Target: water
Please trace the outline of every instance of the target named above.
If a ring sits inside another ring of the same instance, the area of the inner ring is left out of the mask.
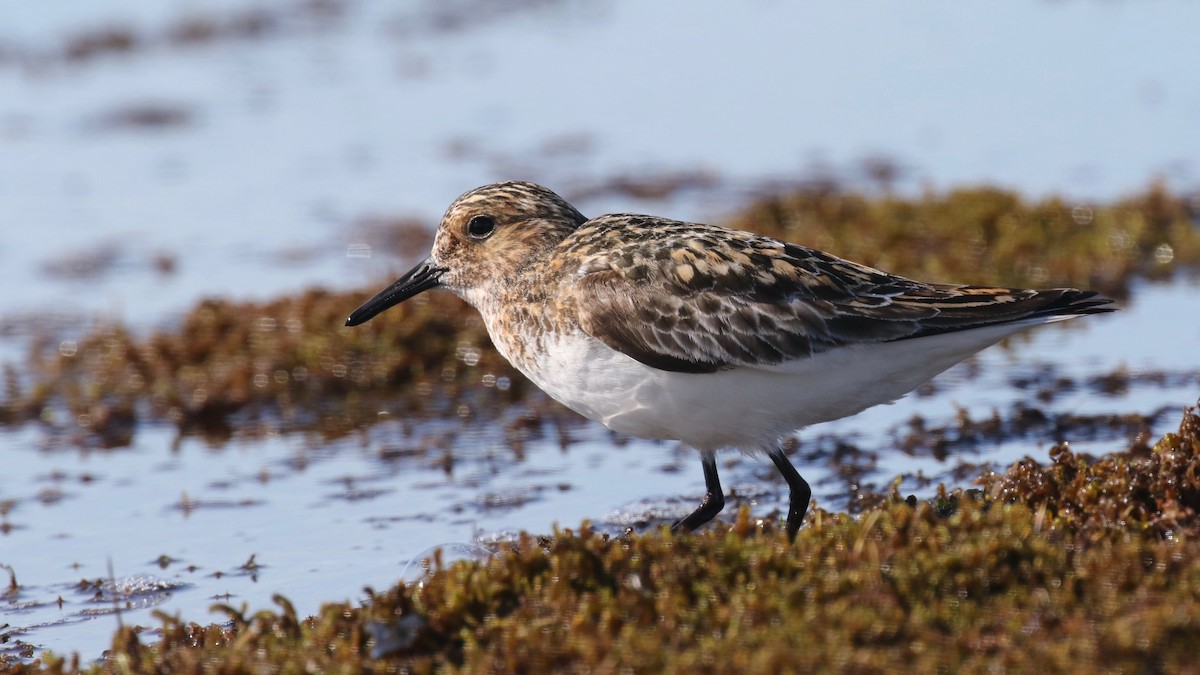
[[[0,62],[0,356],[19,364],[31,321],[53,321],[65,334],[83,332],[95,317],[120,319],[142,330],[168,326],[200,297],[267,298],[313,286],[372,289],[406,263],[371,253],[371,219],[436,216],[458,193],[492,179],[533,177],[571,196],[625,174],[699,170],[716,176],[716,185],[649,202],[603,192],[578,203],[585,213],[645,209],[677,217],[714,219],[733,210],[764,181],[831,174],[864,186],[863,158],[893,157],[903,170],[894,187],[907,191],[988,181],[1036,195],[1062,191],[1081,201],[1114,199],[1161,176],[1177,188],[1195,187],[1200,84],[1181,64],[1200,62],[1194,31],[1200,10],[1187,3],[1017,3],[985,8],[944,1],[915,8],[876,2],[826,8],[759,2],[729,14],[715,4],[549,3],[496,16],[470,4],[335,3],[341,12],[317,15],[300,4],[92,2],[80,6],[0,1],[0,53],[24,55]],[[364,584],[383,588],[413,570],[406,563],[439,543],[469,546],[521,529],[540,532],[590,519],[608,530],[684,514],[698,502],[704,487],[695,455],[675,444],[616,439],[593,423],[570,424],[565,448],[553,429],[516,454],[489,423],[454,421],[413,430],[391,421],[337,442],[299,434],[236,439],[217,448],[154,424],[139,426],[133,446],[105,453],[65,447],[37,425],[0,429],[1,563],[12,566],[21,589],[0,611],[15,638],[58,652],[98,656],[115,628],[114,593],[124,622],[149,624],[151,607],[205,621],[216,601],[261,608],[279,591],[310,613],[323,601],[361,598]],[[1013,380],[1048,372],[1080,382],[1123,366],[1133,375],[1165,371],[1167,385],[1138,381],[1115,395],[1081,384],[1040,406],[1049,415],[1173,411],[1200,396],[1196,282],[1181,277],[1168,285],[1138,285],[1125,311],[1039,330],[943,375],[933,391],[801,433],[800,464],[823,508],[845,508],[848,482],[826,446],[834,439],[858,447],[865,482],[881,487],[903,473],[905,493],[932,494],[919,476],[958,483],[958,462],[1006,464],[1026,454],[1042,457],[1054,438],[1046,431],[965,448],[944,459],[896,450],[915,415],[931,426],[951,425],[961,407],[973,419],[1010,414],[1033,395]],[[279,19],[264,36],[179,45],[168,37],[182,17],[232,15],[259,6]],[[722,482],[760,516],[782,507],[787,495],[769,462],[736,456],[721,459]],[[66,35],[110,25],[131,27],[146,47],[75,64],[51,58]],[[1098,453],[1127,443],[1120,430],[1071,443]],[[1179,415],[1155,416],[1154,435],[1171,430]],[[449,457],[424,437],[448,439]]]
[[[150,606],[202,620],[215,602],[267,607],[274,592],[286,594],[302,612],[314,612],[321,602],[360,598],[363,585],[384,588],[399,578],[407,562],[438,543],[464,544],[521,530],[547,532],[555,525],[574,528],[586,518],[615,532],[649,517],[680,517],[699,501],[704,486],[695,454],[674,444],[614,439],[600,426],[582,421],[565,429],[572,441],[562,448],[553,429],[527,443],[521,458],[509,448],[493,423],[440,423],[408,432],[395,420],[337,442],[295,433],[209,446],[194,437],[177,442],[172,429],[144,424],[131,447],[100,453],[61,447],[33,425],[3,432],[5,470],[0,499],[16,502],[5,520],[11,527],[0,541],[0,561],[13,566],[23,590],[3,620],[29,630],[20,638],[56,650],[96,655],[106,646],[116,618],[89,612],[109,608],[111,600],[93,601],[94,589],[78,582],[108,579],[108,564],[117,578],[150,577],[178,586],[150,596],[122,614],[124,622],[149,622]],[[921,475],[953,484],[958,462],[1007,464],[1026,455],[1043,458],[1053,440],[1048,433],[984,445],[943,459],[897,452],[895,442],[915,414],[934,426],[952,423],[960,406],[977,420],[1030,399],[1030,393],[1013,387],[1014,377],[1053,364],[1057,375],[1082,379],[1124,366],[1133,374],[1161,370],[1186,376],[1171,386],[1133,385],[1121,395],[1105,396],[1081,387],[1039,407],[1047,413],[1151,413],[1169,407],[1152,430],[1156,436],[1174,429],[1182,404],[1200,397],[1200,313],[1179,313],[1179,306],[1194,302],[1195,283],[1138,288],[1137,301],[1120,313],[1086,318],[1065,327],[1045,327],[939,377],[936,395],[912,397],[800,433],[802,450],[831,435],[854,443],[875,460],[863,480],[882,488],[898,475]],[[731,455],[721,462],[723,482],[762,516],[785,506],[787,490],[767,461]],[[832,457],[799,463],[823,508],[845,509],[845,484]],[[1075,447],[1100,452],[1120,448],[1130,439],[1116,433]],[[422,437],[451,433],[453,462]],[[934,488],[907,480],[903,493],[930,497]],[[1172,330],[1147,330],[1173,314]],[[241,569],[253,555],[257,570]]]
[[[1200,84],[1182,64],[1200,62],[1199,7],[1188,3],[1012,3],[986,9],[942,1],[915,9],[878,1],[828,9],[760,1],[732,13],[709,5],[563,2],[492,17],[472,3],[453,3],[465,19],[439,21],[431,4],[329,3],[345,9],[331,15],[303,11],[304,3],[222,2],[220,8],[267,7],[279,26],[259,38],[228,38],[184,46],[170,41],[171,29],[188,16],[224,17],[233,12],[196,4],[108,0],[68,11],[10,0],[1,5],[0,44],[40,66],[23,67],[17,57],[0,62],[0,288],[23,288],[0,303],[3,312],[83,312],[145,323],[162,322],[204,294],[264,298],[312,285],[361,288],[400,267],[392,261],[347,257],[348,246],[364,241],[356,223],[379,214],[435,218],[461,191],[499,178],[534,178],[569,195],[615,176],[650,171],[709,171],[724,179],[723,188],[697,191],[669,205],[640,203],[610,195],[578,204],[586,213],[654,206],[678,217],[713,217],[736,207],[759,180],[833,173],[861,183],[860,159],[892,157],[902,169],[899,187],[947,186],[984,181],[1014,187],[1031,196],[1063,191],[1081,200],[1111,199],[1161,176],[1186,189],[1196,185],[1200,138],[1194,131]],[[58,50],[68,36],[110,25],[128,26],[146,47],[78,63],[34,58]],[[78,276],[47,274],[48,263],[107,249],[105,273]],[[158,125],[128,121],[134,112],[159,111]],[[158,272],[153,258],[166,255],[178,261],[172,274]]]

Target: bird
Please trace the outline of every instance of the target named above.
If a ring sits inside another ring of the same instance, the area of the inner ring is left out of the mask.
[[[706,490],[699,507],[672,525],[674,531],[693,531],[713,519],[726,505],[715,460],[719,450],[768,455],[790,488],[786,532],[793,541],[811,503],[811,488],[785,454],[782,439],[810,425],[850,416],[875,405],[893,402],[953,365],[1015,333],[1042,324],[1113,310],[1110,299],[1092,291],[1071,288],[1031,289],[927,283],[880,271],[821,251],[750,232],[639,214],[610,214],[589,219],[552,190],[530,182],[510,181],[486,185],[464,193],[449,206],[437,227],[430,255],[352,312],[345,324],[354,327],[424,291],[440,288],[456,294],[480,312],[494,346],[518,371],[563,405],[615,431],[640,438],[681,441],[699,452]]]

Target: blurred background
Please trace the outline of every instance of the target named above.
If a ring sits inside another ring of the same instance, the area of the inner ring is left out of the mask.
[[[410,216],[432,222],[460,192],[495,179],[535,179],[580,202],[586,214],[643,206],[602,189],[620,181],[671,178],[693,188],[662,209],[677,217],[716,219],[744,202],[747,193],[776,182],[831,179],[909,191],[988,182],[1034,196],[1061,193],[1080,200],[1112,200],[1161,179],[1181,188],[1195,188],[1200,154],[1200,80],[1188,66],[1200,57],[1194,31],[1200,10],[1187,3],[1015,2],[997,8],[943,1],[902,8],[878,1],[828,9],[758,1],[727,13],[716,4],[544,1],[356,2],[346,0],[36,3],[5,0],[0,6],[0,224],[0,286],[4,311],[104,313],[137,323],[160,322],[204,294],[265,297],[311,285],[358,287],[399,264],[361,258],[359,226],[379,217]]]
[[[430,228],[456,195],[492,180],[531,179],[553,188],[589,215],[630,210],[718,222],[759,196],[810,184],[913,197],[967,185],[1002,186],[1032,199],[1058,194],[1077,207],[1110,203],[1156,183],[1187,196],[1200,187],[1199,5],[1186,2],[859,3],[812,6],[758,0],[728,11],[723,3],[542,0],[419,2],[284,0],[30,2],[0,0],[0,360],[18,366],[47,329],[65,345],[97,322],[120,322],[135,331],[168,330],[203,297],[267,300],[313,287],[369,292],[426,253],[381,245],[397,222]],[[130,447],[103,453],[71,447],[35,424],[0,428],[0,563],[11,565],[22,590],[0,607],[0,623],[24,645],[98,656],[111,634],[114,595],[132,611],[157,606],[201,621],[214,599],[259,606],[280,590],[310,613],[320,601],[356,597],[364,584],[392,584],[406,561],[439,542],[464,543],[608,516],[689,509],[703,489],[693,455],[665,444],[613,444],[603,430],[583,425],[568,452],[549,440],[514,458],[488,429],[467,428],[454,447],[457,470],[382,452],[412,443],[411,432],[383,426],[371,436],[333,441],[283,434],[215,445],[176,437],[171,428],[141,430]],[[1200,369],[1195,322],[1195,283],[1180,279],[1135,293],[1121,319],[1034,339],[1023,358],[1000,352],[982,357],[983,366],[1069,356],[1080,373],[1119,366],[1187,373]],[[996,404],[996,384],[950,377],[950,396],[907,401],[826,433],[861,428],[860,443],[886,446],[891,426],[916,414],[952,420],[962,405],[985,414]],[[768,466],[737,459],[731,484],[764,512],[781,503]],[[1146,413],[1195,401],[1196,382],[1185,377],[1168,388],[1101,406]],[[1167,315],[1182,322],[1169,338],[1150,342],[1129,331]],[[1002,463],[1046,446],[1022,444],[975,459]],[[906,458],[880,458],[876,481],[913,469]],[[1076,396],[1062,406],[1096,405]]]

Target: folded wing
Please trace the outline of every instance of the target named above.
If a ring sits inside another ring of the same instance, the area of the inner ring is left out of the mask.
[[[649,366],[669,371],[703,373],[734,367],[765,367],[856,344],[901,340],[1004,323],[1046,321],[1055,317],[1111,311],[1110,300],[1090,291],[1071,289],[1036,290],[928,284],[889,274],[810,249],[751,234],[686,223],[669,223],[657,237],[630,242],[616,249],[597,246],[576,279],[577,310],[583,329],[609,346]],[[599,238],[605,228],[620,227],[620,215],[612,223],[587,222],[574,245],[587,247],[589,238]]]

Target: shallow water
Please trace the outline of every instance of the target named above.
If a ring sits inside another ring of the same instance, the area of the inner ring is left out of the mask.
[[[651,210],[675,217],[717,219],[767,182],[836,178],[863,185],[862,159],[883,156],[899,161],[898,190],[989,181],[1037,194],[1063,190],[1081,200],[1110,200],[1161,175],[1178,187],[1194,186],[1200,139],[1193,131],[1200,86],[1180,64],[1200,61],[1194,34],[1200,11],[1192,4],[1016,3],[984,10],[943,1],[918,10],[882,2],[826,9],[759,2],[736,14],[644,3],[551,3],[495,17],[466,2],[435,15],[430,4],[328,3],[339,11],[318,17],[290,3],[177,4],[100,0],[66,10],[54,3],[0,2],[0,59],[0,358],[19,365],[33,324],[50,323],[64,335],[84,332],[94,316],[121,319],[141,330],[168,325],[202,295],[266,298],[312,286],[369,288],[407,263],[372,252],[375,221],[411,216],[430,221],[462,190],[498,178],[534,178],[582,199],[583,211]],[[362,585],[389,586],[430,545],[497,539],[510,531],[576,527],[584,518],[612,531],[678,518],[697,503],[704,488],[695,454],[674,444],[618,439],[590,422],[545,431],[516,453],[492,422],[389,423],[339,441],[294,434],[235,440],[215,448],[161,426],[140,426],[131,447],[102,452],[71,448],[35,424],[0,429],[0,562],[12,566],[21,592],[0,606],[0,633],[55,651],[98,656],[115,628],[114,594],[126,623],[151,624],[151,606],[202,621],[215,601],[260,608],[281,591],[305,614],[324,601],[361,597]],[[947,373],[918,395],[803,432],[796,457],[823,508],[846,508],[856,484],[883,485],[906,474],[902,492],[930,496],[925,478],[962,484],[961,462],[1004,465],[1026,454],[1041,458],[1056,439],[1052,425],[973,444],[954,440],[955,416],[1013,418],[1034,393],[1022,381],[1068,377],[1076,383],[1038,406],[1045,415],[1154,413],[1153,436],[1172,429],[1180,406],[1200,396],[1200,312],[1195,312],[1198,283],[1182,278],[1168,285],[1138,285],[1126,310],[1037,331]],[[278,13],[277,27],[261,36],[182,45],[168,39],[181,16],[231,16],[251,5]],[[733,455],[720,464],[731,499],[764,517],[784,505],[783,485],[768,462]],[[596,189],[615,176],[673,171],[708,173],[716,180],[654,202]],[[110,25],[130,27],[146,46],[78,63],[52,57],[65,36]],[[947,457],[923,449],[899,450],[918,416],[953,440]],[[1125,446],[1132,431],[1100,428],[1071,444],[1098,452]],[[1111,395],[1087,380],[1122,366],[1133,376],[1129,386]]]
[[[546,532],[556,525],[575,528],[585,519],[611,531],[677,518],[694,507],[704,488],[695,453],[674,444],[618,439],[589,421],[567,425],[565,447],[554,427],[528,440],[518,456],[493,422],[427,423],[410,428],[396,420],[375,425],[360,436],[333,441],[296,434],[230,442],[215,448],[194,437],[177,441],[171,428],[142,426],[132,447],[102,453],[61,447],[33,425],[2,432],[5,467],[2,499],[13,500],[0,559],[14,568],[21,586],[20,596],[0,612],[22,640],[61,652],[100,653],[116,624],[109,594],[95,600],[95,581],[107,579],[109,562],[117,579],[155,579],[174,586],[139,596],[121,618],[128,623],[150,623],[149,606],[203,620],[213,602],[265,607],[274,593],[285,593],[301,612],[314,612],[322,601],[360,598],[364,584],[381,588],[395,582],[408,561],[434,545],[491,540],[519,530]],[[866,470],[854,480],[883,488],[897,475],[908,476],[900,491],[928,498],[935,489],[914,476],[961,486],[960,463],[1005,465],[1027,454],[1042,459],[1055,439],[1051,429],[956,449],[943,459],[896,449],[913,416],[922,416],[929,428],[953,424],[960,407],[978,420],[1032,399],[1013,381],[1051,366],[1056,377],[1086,378],[1124,366],[1133,374],[1163,371],[1181,376],[1172,384],[1133,384],[1120,394],[1107,396],[1083,385],[1037,407],[1048,416],[1137,412],[1148,415],[1166,407],[1151,429],[1155,437],[1177,425],[1181,403],[1200,397],[1200,313],[1178,313],[1198,289],[1193,282],[1139,288],[1134,302],[1123,311],[1046,328],[987,352],[939,377],[933,394],[919,395],[801,432],[797,461],[823,509],[846,508],[845,466],[863,462]],[[735,455],[722,458],[722,479],[734,497],[724,517],[744,502],[760,517],[784,508],[787,490],[767,461]],[[1103,431],[1089,438],[1070,438],[1074,447],[1101,452],[1123,447],[1132,439],[1120,430]],[[852,444],[862,456],[846,458],[828,450],[833,441]],[[1174,314],[1173,331],[1156,330],[1163,317]],[[258,568],[241,569],[252,556]]]
[[[0,288],[22,290],[0,299],[0,312],[101,314],[144,325],[164,323],[201,295],[263,298],[313,285],[364,287],[404,265],[392,259],[364,259],[365,222],[376,216],[434,218],[462,191],[495,179],[532,178],[572,196],[591,192],[614,177],[672,172],[712,174],[719,182],[680,193],[664,204],[604,192],[578,203],[585,213],[654,209],[678,218],[713,218],[733,209],[768,179],[790,182],[830,177],[865,185],[863,160],[885,158],[898,164],[895,186],[908,190],[983,182],[1012,186],[1031,196],[1062,191],[1081,200],[1112,199],[1161,177],[1190,190],[1200,178],[1200,136],[1194,133],[1200,83],[1183,64],[1200,62],[1200,6],[1188,3],[1023,2],[969,9],[949,0],[915,8],[881,1],[825,8],[760,2],[730,13],[718,5],[572,2],[515,3],[519,10],[495,15],[478,3],[222,2],[216,5],[107,0],[69,9],[8,0],[0,29],[0,87]],[[261,35],[183,42],[171,37],[187,19],[229,20],[259,7],[275,20]],[[54,57],[73,35],[126,26],[141,46],[76,62]]]

